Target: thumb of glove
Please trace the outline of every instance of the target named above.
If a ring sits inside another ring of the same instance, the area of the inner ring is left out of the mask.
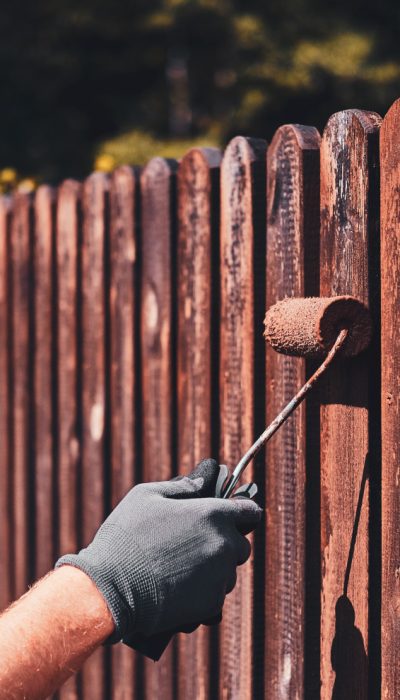
[[[177,499],[187,499],[207,497],[214,497],[215,493],[216,485],[220,471],[220,468],[214,459],[208,458],[201,461],[190,474],[183,476],[178,476],[168,481],[160,482],[154,482],[144,485],[148,491],[152,490],[166,498]]]
[[[196,495],[200,497],[215,497],[216,485],[220,472],[220,468],[217,462],[213,458],[208,458],[202,460],[188,476],[187,478],[191,480],[203,480],[202,484],[198,490]]]

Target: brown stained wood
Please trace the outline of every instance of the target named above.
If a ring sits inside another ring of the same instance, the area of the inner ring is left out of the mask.
[[[140,336],[141,346],[142,418],[142,481],[149,481],[170,479],[176,471],[173,452],[173,436],[175,429],[175,417],[173,413],[173,369],[174,357],[172,344],[173,340],[173,298],[175,293],[173,271],[174,212],[172,205],[175,187],[176,162],[154,157],[146,166],[141,175],[142,234],[141,255],[141,325]],[[145,697],[150,700],[162,692],[163,700],[175,700],[173,671],[174,653],[174,642],[171,642],[159,662],[145,661]]]
[[[34,422],[35,446],[35,577],[40,578],[54,566],[54,557],[55,553],[53,512],[54,504],[53,492],[54,486],[53,446],[52,363],[53,345],[52,310],[53,298],[53,287],[52,272],[53,252],[54,194],[51,188],[43,184],[36,192],[34,207],[34,269],[35,341],[34,364]]]
[[[400,410],[399,393],[400,359],[399,351],[400,343],[399,328],[400,294],[399,284],[400,274],[400,240],[399,236],[400,190],[400,143],[399,138],[400,104],[398,99],[390,109],[383,122],[380,138],[381,167],[381,328],[382,384],[381,402],[382,412],[382,566],[381,627],[382,653],[381,692],[382,700],[400,697],[400,513],[400,443],[399,438]]]
[[[59,508],[59,554],[75,552],[79,546],[77,527],[78,516],[77,485],[80,451],[78,428],[77,341],[78,267],[79,217],[81,185],[74,180],[67,180],[59,187],[57,203],[56,245],[57,295],[57,417],[58,473],[57,477]]]
[[[263,377],[260,385],[254,370],[255,347],[262,342],[262,326],[255,328],[255,295],[263,280],[254,273],[258,256],[262,265],[262,275],[266,274],[263,254],[255,245],[256,233],[265,238],[265,218],[256,216],[260,201],[265,202],[265,141],[237,137],[231,141],[225,152],[221,167],[221,239],[220,244],[221,286],[220,335],[220,402],[221,444],[220,461],[233,468],[243,453],[252,443],[255,437],[255,411],[256,389],[264,395]],[[254,562],[253,557],[238,571],[238,580],[235,589],[226,599],[221,627],[220,660],[220,697],[224,700],[249,700],[253,698],[253,659],[255,651],[253,645],[253,572]],[[254,464],[246,469],[245,481],[250,481],[254,475]]]
[[[212,382],[216,343],[214,338],[213,311],[218,293],[213,280],[216,274],[214,252],[218,243],[218,218],[217,201],[219,186],[219,168],[222,154],[216,149],[192,149],[182,159],[178,171],[178,346],[178,462],[180,474],[188,474],[201,459],[212,455],[212,449],[215,443],[215,429],[212,424],[213,406],[218,389]],[[208,700],[210,689],[210,635],[208,628],[202,626],[190,635],[183,634],[179,636],[178,679],[179,698],[183,700]]]
[[[368,376],[373,369],[367,353],[350,361],[339,361],[330,371],[321,393],[321,546],[322,555],[321,654],[322,699],[341,697],[368,698],[368,619],[369,555],[368,527],[369,515],[368,452]],[[369,276],[369,249],[377,235],[377,207],[371,205],[376,187],[375,176],[377,164],[377,132],[381,119],[374,113],[351,110],[332,115],[324,132],[321,147],[321,249],[320,288],[321,296],[351,294],[368,304],[371,291]]]
[[[11,464],[10,407],[9,375],[10,370],[9,343],[9,322],[11,303],[8,286],[9,282],[9,246],[10,224],[10,199],[3,196],[0,200],[0,433],[1,451],[0,474],[0,560],[1,564],[0,575],[0,610],[4,609],[11,601],[13,597],[12,564],[13,546],[11,522],[12,482]]]
[[[104,456],[105,422],[105,291],[104,252],[106,232],[105,220],[106,195],[109,186],[107,177],[100,173],[94,173],[84,183],[83,190],[82,291],[82,326],[81,330],[82,348],[82,500],[80,521],[82,525],[82,545],[86,546],[91,540],[104,518]],[[84,665],[82,676],[83,695],[94,700],[104,699],[105,657],[103,649],[98,649]]]
[[[14,594],[17,598],[26,591],[30,578],[30,542],[29,538],[30,520],[32,513],[29,478],[31,438],[30,429],[32,388],[31,367],[31,328],[32,318],[30,302],[31,298],[32,275],[30,251],[31,247],[31,200],[29,194],[15,193],[13,200],[13,212],[11,232],[11,255],[13,308],[12,313],[13,411],[13,468],[13,519],[12,526],[14,534],[14,575],[15,585]]]
[[[72,180],[66,180],[59,188],[57,198],[56,231],[57,327],[57,426],[56,434],[57,446],[58,528],[58,554],[73,553],[79,550],[78,523],[78,475],[81,445],[78,429],[78,387],[77,346],[78,276],[79,212],[81,192],[81,184]],[[59,692],[60,700],[78,700],[77,678],[73,675],[62,687]]]
[[[268,444],[266,454],[266,550],[265,680],[265,698],[306,698],[304,687],[305,663],[305,594],[306,572],[305,568],[306,542],[306,409],[304,403],[283,426]],[[267,164],[267,281],[266,286],[267,308],[285,297],[299,297],[318,295],[318,278],[313,272],[318,266],[319,204],[319,154],[320,136],[315,128],[289,125],[279,128],[268,149]],[[305,381],[305,360],[279,354],[267,345],[266,358],[266,424],[270,423],[301,387]]]
[[[136,385],[135,354],[135,289],[136,267],[136,239],[134,199],[135,191],[135,177],[131,168],[124,166],[117,169],[112,175],[110,187],[110,285],[109,296],[110,318],[110,404],[111,426],[111,507],[115,507],[134,484],[134,474],[136,458],[135,431],[136,422],[135,411],[135,389]],[[131,700],[134,695],[135,656],[133,650],[124,645],[117,645],[112,648],[112,699],[117,700]]]

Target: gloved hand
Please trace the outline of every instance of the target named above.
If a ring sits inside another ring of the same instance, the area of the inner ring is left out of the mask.
[[[103,595],[114,618],[116,629],[109,642],[125,641],[129,644],[136,634],[147,637],[166,631],[197,624],[219,616],[227,593],[233,589],[236,581],[236,566],[244,563],[250,555],[250,542],[243,536],[255,528],[260,519],[262,511],[252,500],[245,498],[225,500],[213,497],[220,468],[213,459],[202,461],[190,475],[169,481],[139,484],[128,493],[101,526],[90,545],[76,554],[65,555],[57,561],[56,567],[66,564],[76,566],[89,575]]]

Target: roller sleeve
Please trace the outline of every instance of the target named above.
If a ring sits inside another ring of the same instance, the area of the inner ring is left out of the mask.
[[[342,329],[348,329],[349,334],[340,352],[342,356],[349,357],[357,355],[369,346],[372,330],[370,314],[367,308],[363,303],[351,296],[337,296],[328,298],[319,297],[299,298],[288,298],[278,302],[269,309],[265,318],[265,330],[264,335],[267,341],[278,352],[289,355],[313,358],[321,358],[325,356],[333,344]]]

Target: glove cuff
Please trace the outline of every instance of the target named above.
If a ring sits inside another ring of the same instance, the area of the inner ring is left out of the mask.
[[[107,523],[101,526],[92,544],[78,553],[64,555],[55,563],[55,568],[65,565],[71,565],[81,570],[89,576],[102,594],[112,615],[116,628],[112,635],[106,640],[106,644],[113,644],[138,630],[150,635],[157,621],[158,595],[156,582],[143,553],[127,534],[118,526]],[[121,561],[129,561],[129,569],[121,570]],[[98,552],[102,552],[101,558]]]

